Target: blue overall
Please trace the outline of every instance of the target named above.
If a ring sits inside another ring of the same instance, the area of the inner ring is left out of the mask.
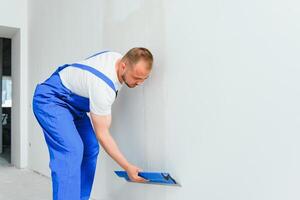
[[[37,85],[34,93],[33,102],[33,111],[36,118],[43,130],[44,136],[48,147],[50,158],[49,166],[51,170],[53,198],[55,200],[87,200],[89,199],[93,183],[99,149],[99,144],[95,134],[90,120],[87,114],[89,111],[89,99],[75,94],[63,85],[58,72],[67,67],[75,67],[87,70],[97,76],[110,86],[116,92],[117,92],[112,81],[102,73],[91,67],[84,65],[75,63],[70,65],[68,64],[58,67],[56,71],[46,80],[42,83]]]

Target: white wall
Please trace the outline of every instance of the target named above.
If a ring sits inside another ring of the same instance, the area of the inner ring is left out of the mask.
[[[30,46],[29,51],[30,80],[29,87],[30,87],[29,98],[31,104],[33,94],[36,84],[43,81],[50,76],[59,65],[76,61],[84,58],[102,49],[102,11],[103,7],[100,0],[90,0],[85,4],[80,1],[69,0],[61,1],[60,0],[48,1],[31,0],[29,3],[29,42]],[[29,124],[33,124],[29,128],[29,141],[30,145],[29,152],[29,167],[43,174],[50,176],[48,151],[43,134],[31,110],[29,117]]]
[[[28,45],[27,30],[27,0],[0,0],[0,37],[12,38],[12,101],[11,146],[11,160],[12,164],[19,168],[23,168],[27,167],[28,145],[28,134],[27,130],[28,124],[27,120],[29,107],[28,104],[28,79],[27,75],[28,71],[27,60],[28,57],[27,52]]]
[[[184,190],[178,193],[170,193],[171,199],[188,199],[231,199],[299,199],[298,189],[300,174],[298,169],[300,164],[299,153],[299,100],[299,61],[297,53],[300,49],[298,36],[300,32],[298,20],[300,16],[299,9],[300,3],[295,1],[204,1],[192,4],[191,1],[169,1],[166,11],[167,49],[166,61],[169,87],[168,116],[170,129],[167,129],[169,135],[176,135],[178,139],[173,139],[169,147],[172,166],[178,170],[184,186]],[[191,88],[184,91],[179,95],[180,88]],[[185,166],[179,161],[184,158]]]
[[[104,48],[114,49],[123,53],[133,46],[145,46],[152,50],[155,57],[155,63],[152,75],[142,87],[132,90],[123,88],[114,106],[112,133],[120,147],[129,160],[145,170],[157,171],[163,170],[169,172],[182,184],[182,188],[137,184],[129,184],[117,178],[112,171],[120,168],[101,150],[93,193],[93,197],[100,199],[152,199],[163,200],[202,199],[211,200],[226,199],[230,200],[251,199],[259,200],[272,199],[299,199],[298,187],[300,182],[299,135],[299,113],[300,109],[299,74],[300,26],[298,22],[300,2],[294,1],[202,1],[139,0],[125,1],[89,1],[85,3],[78,1],[53,1],[45,3],[36,0],[29,3],[30,82],[31,96],[35,84],[43,80],[54,70],[56,65],[84,57],[91,52]],[[48,174],[48,155],[41,131],[34,119],[30,115],[30,147],[30,168]]]

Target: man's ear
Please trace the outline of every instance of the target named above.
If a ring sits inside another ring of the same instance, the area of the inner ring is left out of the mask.
[[[124,72],[126,67],[126,66],[125,62],[121,62],[121,67]]]

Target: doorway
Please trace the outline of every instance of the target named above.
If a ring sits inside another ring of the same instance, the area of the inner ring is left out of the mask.
[[[12,97],[12,89],[11,66],[11,38],[0,38],[0,78],[1,76],[0,87],[2,90],[1,94],[2,104],[0,110],[0,115],[2,116],[1,120],[0,129],[0,164],[11,164],[11,119]]]

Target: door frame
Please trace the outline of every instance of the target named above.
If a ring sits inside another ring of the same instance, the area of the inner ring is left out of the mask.
[[[11,164],[18,168],[26,168],[28,164],[28,113],[29,107],[27,102],[28,96],[28,81],[27,73],[28,75],[27,52],[27,40],[26,31],[20,28],[16,27],[0,26],[0,37],[9,38],[11,39],[11,62],[12,84],[12,99],[11,122]]]

